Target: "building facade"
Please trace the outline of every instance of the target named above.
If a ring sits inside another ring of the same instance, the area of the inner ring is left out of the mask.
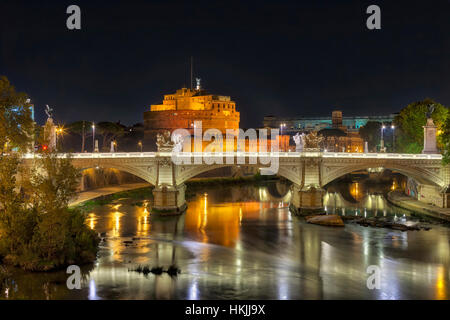
[[[154,148],[157,134],[166,130],[173,131],[177,129],[187,129],[193,136],[194,130],[194,121],[202,121],[202,131],[212,128],[219,129],[224,135],[227,129],[239,129],[240,114],[236,109],[236,103],[231,100],[230,96],[225,96],[210,94],[198,86],[196,89],[181,88],[172,94],[165,95],[162,104],[156,104],[151,106],[149,111],[144,112],[144,149],[151,150]]]
[[[282,128],[282,132],[287,135],[292,136],[299,132],[307,133],[312,131],[316,131],[324,137],[321,147],[323,151],[338,152],[364,152],[364,142],[359,133],[360,128],[370,121],[385,123],[391,123],[395,116],[394,114],[385,116],[344,117],[342,111],[335,110],[330,117],[312,117],[290,118],[280,118],[272,116],[268,116],[264,117],[264,127],[269,128]]]

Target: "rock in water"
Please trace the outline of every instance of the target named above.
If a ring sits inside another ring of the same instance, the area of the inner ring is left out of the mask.
[[[334,226],[343,227],[344,225],[342,218],[338,215],[317,215],[315,216],[309,216],[305,217],[307,223],[322,225],[329,226]]]

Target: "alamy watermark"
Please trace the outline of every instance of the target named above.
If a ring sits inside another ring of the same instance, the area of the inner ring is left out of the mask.
[[[77,289],[77,290],[81,289],[81,270],[79,266],[77,265],[69,265],[66,271],[67,274],[71,274],[68,278],[66,282],[67,288],[70,290]]]
[[[206,164],[208,165],[221,164],[233,165],[248,164],[254,165],[259,164],[269,167],[260,168],[262,175],[271,175],[277,173],[279,168],[279,129],[270,129],[270,144],[269,142],[267,129],[258,129],[258,134],[255,129],[249,129],[245,131],[242,129],[226,129],[225,139],[221,130],[213,128],[208,129],[203,132],[202,125],[202,121],[195,121],[193,125],[194,129],[193,142],[190,131],[186,129],[177,129],[172,132],[171,139],[174,144],[172,152],[172,160],[175,165],[190,164]],[[210,143],[204,147],[204,142]]]
[[[379,266],[375,265],[370,265],[369,267],[368,265],[366,272],[371,275],[367,278],[366,283],[366,285],[369,290],[380,289],[381,289],[381,269]]]
[[[66,13],[71,15],[67,18],[66,23],[66,25],[69,30],[80,30],[81,28],[81,10],[79,6],[75,5],[71,5],[67,7]]]

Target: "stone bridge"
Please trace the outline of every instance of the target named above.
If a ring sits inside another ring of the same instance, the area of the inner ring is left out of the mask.
[[[450,166],[442,166],[442,156],[438,154],[401,154],[379,153],[338,153],[311,151],[309,152],[287,152],[265,153],[239,152],[225,153],[180,153],[174,154],[170,152],[100,153],[76,153],[71,155],[74,165],[81,170],[98,167],[107,168],[114,168],[137,176],[155,186],[153,190],[154,200],[153,208],[155,212],[171,214],[183,212],[186,207],[185,196],[185,182],[191,178],[213,169],[229,166],[252,166],[260,169],[269,167],[267,159],[278,159],[278,170],[274,173],[292,182],[292,194],[291,207],[295,210],[314,211],[323,209],[323,202],[324,186],[336,179],[352,172],[372,168],[382,168],[394,170],[417,181],[419,185],[419,192],[418,199],[427,203],[432,203],[440,207],[449,207],[450,179]],[[38,155],[28,154],[23,159],[26,165],[33,165],[34,158]],[[59,157],[67,157],[67,154],[59,154]]]

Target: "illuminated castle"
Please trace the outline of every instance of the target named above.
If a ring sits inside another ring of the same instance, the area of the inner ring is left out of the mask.
[[[231,100],[229,96],[222,96],[210,94],[200,87],[200,79],[197,79],[197,85],[195,89],[191,89],[183,88],[178,90],[173,94],[164,95],[164,99],[162,104],[151,105],[150,111],[144,112],[144,119],[145,141],[144,145],[147,150],[154,150],[157,133],[167,130],[172,131],[176,129],[185,129],[189,131],[193,134],[194,128],[194,121],[202,121],[202,127],[203,131],[212,128],[218,129],[225,135],[227,129],[239,129],[240,114],[236,109],[236,103]]]

